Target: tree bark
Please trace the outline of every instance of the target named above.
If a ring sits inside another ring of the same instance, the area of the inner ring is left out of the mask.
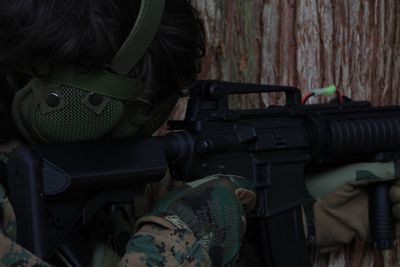
[[[236,0],[194,0],[193,2],[204,21],[207,39],[207,53],[203,63],[203,70],[199,78],[297,86],[304,92],[334,84],[346,95],[355,100],[369,100],[375,105],[400,104],[400,2],[396,0]],[[339,251],[324,255],[314,254],[314,266],[382,266],[382,255],[370,249],[364,243],[358,242],[342,247]],[[284,99],[279,95],[255,95],[237,98],[233,103],[238,107],[258,107],[265,104],[281,103]],[[400,248],[398,245],[390,255],[391,266],[397,266]],[[175,113],[174,117],[183,117],[185,105],[183,100]],[[327,101],[316,98],[309,102]]]
[[[197,0],[195,4],[205,22],[207,37],[207,55],[203,64],[203,71],[201,77],[233,81],[242,81],[260,83],[290,85],[299,87],[303,91],[335,84],[347,95],[356,100],[370,100],[376,105],[396,104],[400,102],[400,76],[400,3],[395,0],[299,0],[268,0],[236,1],[214,0],[203,1]]]

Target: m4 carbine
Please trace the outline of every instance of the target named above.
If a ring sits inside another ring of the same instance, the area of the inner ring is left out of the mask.
[[[16,149],[9,160],[7,188],[12,203],[16,211],[18,231],[18,242],[44,259],[50,259],[56,250],[63,252],[75,266],[87,264],[88,260],[75,251],[69,241],[72,230],[86,224],[98,210],[109,204],[132,203],[132,194],[141,191],[146,183],[157,181],[163,177],[168,168],[175,179],[188,181],[219,173],[239,175],[252,180],[258,197],[256,210],[252,216],[259,227],[259,248],[266,266],[282,267],[291,266],[311,266],[303,230],[301,207],[305,193],[305,169],[317,166],[362,161],[388,161],[400,158],[400,107],[374,107],[367,101],[324,104],[302,105],[300,90],[290,87],[221,82],[209,80],[199,82],[192,88],[185,119],[169,122],[171,133],[161,137],[106,139],[92,142],[52,145],[41,145]],[[383,250],[393,246],[394,227],[385,183],[376,187],[371,211],[371,231],[377,246]],[[243,110],[230,110],[228,97],[235,94],[266,93],[281,92],[286,95],[286,103],[281,106]]]

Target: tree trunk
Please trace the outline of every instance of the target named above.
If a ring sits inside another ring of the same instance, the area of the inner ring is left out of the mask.
[[[400,104],[400,2],[396,0],[236,0],[193,0],[205,23],[207,39],[207,54],[203,64],[203,71],[200,78],[271,84],[289,85],[299,87],[303,92],[334,84],[346,95],[356,100],[369,100],[376,105]],[[315,254],[314,260],[315,266],[382,266],[382,255],[370,249],[360,241],[342,248],[337,252],[323,255]],[[283,101],[279,95],[267,96],[255,95],[236,99],[234,103],[237,107],[256,107],[262,104],[274,103]],[[389,258],[392,262],[390,266],[398,266],[397,256],[400,252],[399,245]],[[183,101],[174,116],[182,118],[185,105]],[[321,101],[321,99],[311,99],[311,102]]]

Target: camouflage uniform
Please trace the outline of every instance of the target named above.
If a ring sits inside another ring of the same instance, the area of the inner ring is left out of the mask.
[[[46,267],[51,266],[34,255],[27,250],[23,248],[16,243],[16,224],[15,215],[11,205],[7,197],[6,196],[4,188],[0,185],[0,221],[1,225],[0,230],[0,266],[17,266],[26,267],[30,266],[41,267]]]
[[[131,238],[127,245],[125,254],[120,262],[119,266],[183,266],[194,267],[211,266],[211,262],[209,257],[205,250],[200,245],[192,233],[187,229],[180,229],[178,228],[168,229],[157,224],[146,224]]]
[[[395,162],[359,163],[351,164],[324,170],[306,177],[306,181],[308,196],[305,206],[308,236],[311,243],[321,247],[322,251],[329,251],[338,247],[338,245],[351,242],[355,239],[369,240],[368,195],[368,185],[372,183],[393,180],[400,177],[399,166],[399,162]],[[391,191],[398,191],[397,186],[392,186]],[[391,201],[397,203],[397,199],[391,196]],[[394,213],[398,229],[398,216]],[[400,237],[400,232],[397,230],[397,237]]]
[[[137,225],[144,225],[128,243],[128,248],[121,264],[129,264],[131,259],[142,261],[142,265],[148,264],[152,266],[223,266],[233,262],[238,254],[242,235],[245,229],[245,220],[241,212],[250,211],[255,207],[256,197],[251,182],[241,177],[230,175],[214,175],[186,184],[164,196],[153,209],[151,213],[139,219]]]
[[[33,254],[16,243],[17,228],[15,214],[10,202],[6,195],[4,188],[0,184],[0,266],[21,266],[26,267],[30,266],[41,267],[46,267],[51,266],[44,262]],[[7,160],[7,153],[0,153],[0,181],[4,180],[5,170],[5,164]]]
[[[101,255],[100,263],[94,265],[101,266],[116,266],[119,261],[119,266],[206,266],[211,266],[209,257],[189,230],[179,229],[168,229],[162,226],[155,224],[146,224],[137,231],[126,245],[126,252],[122,259],[117,256],[106,248],[105,252]],[[16,243],[16,225],[15,214],[5,194],[4,188],[0,186],[0,212],[1,217],[0,238],[0,266],[43,267],[50,267],[51,265],[43,261]]]

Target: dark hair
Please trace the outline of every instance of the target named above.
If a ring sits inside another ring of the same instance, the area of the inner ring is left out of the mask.
[[[34,70],[39,59],[50,66],[54,66],[59,62],[67,62],[81,65],[89,69],[104,69],[128,35],[135,21],[140,5],[140,0],[112,0],[108,1],[98,0],[50,0],[3,0],[0,5],[0,128],[6,128],[5,123],[10,122],[9,113],[12,97],[16,90],[22,86],[20,79],[15,77],[22,66],[28,66]],[[175,90],[181,91],[193,82],[199,70],[199,62],[205,51],[203,26],[197,14],[189,0],[166,0],[166,5],[160,28],[153,42],[131,74],[146,82],[147,86],[146,91],[151,98],[156,98]]]

